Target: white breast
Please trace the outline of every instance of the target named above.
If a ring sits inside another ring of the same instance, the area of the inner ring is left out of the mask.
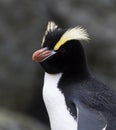
[[[60,72],[60,74],[56,74],[52,75],[47,73],[45,73],[44,85],[43,90],[43,98],[49,115],[51,128],[53,130],[77,130],[77,124],[73,117],[71,115],[66,106],[66,104],[65,99],[63,94],[59,89],[57,86],[60,79],[62,75]]]

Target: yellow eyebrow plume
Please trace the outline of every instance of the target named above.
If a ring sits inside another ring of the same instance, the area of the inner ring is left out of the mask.
[[[84,28],[80,27],[76,27],[71,29],[70,29],[65,32],[60,39],[56,44],[54,47],[54,50],[57,50],[64,44],[68,41],[73,40],[83,40],[88,41],[89,40],[89,36]]]

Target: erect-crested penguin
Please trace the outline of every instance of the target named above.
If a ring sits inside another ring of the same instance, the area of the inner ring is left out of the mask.
[[[43,97],[48,113],[50,121],[51,129],[54,130],[116,130],[116,96],[113,91],[109,89],[110,88],[93,78],[90,74],[87,66],[86,59],[82,45],[79,41],[84,40],[86,41],[90,39],[85,29],[81,27],[77,27],[68,29],[62,29],[57,26],[54,22],[49,22],[42,42],[41,49],[33,53],[32,59],[35,61],[40,63],[44,69],[46,73],[45,74],[43,90]]]

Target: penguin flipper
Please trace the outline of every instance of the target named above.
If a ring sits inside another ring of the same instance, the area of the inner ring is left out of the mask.
[[[105,118],[102,113],[102,112],[94,110],[94,109],[87,107],[84,105],[78,102],[76,102],[75,106],[76,104],[77,116],[77,122],[78,130],[86,130],[84,129],[89,130],[106,130],[107,124],[107,122]]]

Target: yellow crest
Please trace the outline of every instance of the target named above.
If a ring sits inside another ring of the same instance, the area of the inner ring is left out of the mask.
[[[84,28],[80,27],[74,27],[76,28],[69,29],[64,33],[60,39],[56,44],[54,48],[54,50],[57,50],[64,44],[68,41],[73,40],[83,40],[88,41],[89,40],[89,36]]]
[[[63,34],[59,40],[55,45],[53,50],[57,50],[64,44],[68,41],[73,40],[83,40],[88,41],[90,39],[88,34],[86,30],[87,29],[85,29],[81,27],[78,27],[77,25],[77,27],[69,29]],[[51,21],[52,22],[48,22],[47,28],[45,32],[45,34],[42,41],[42,45],[41,45],[42,47],[45,41],[45,38],[48,33],[53,31],[59,27],[55,24],[55,23]]]

